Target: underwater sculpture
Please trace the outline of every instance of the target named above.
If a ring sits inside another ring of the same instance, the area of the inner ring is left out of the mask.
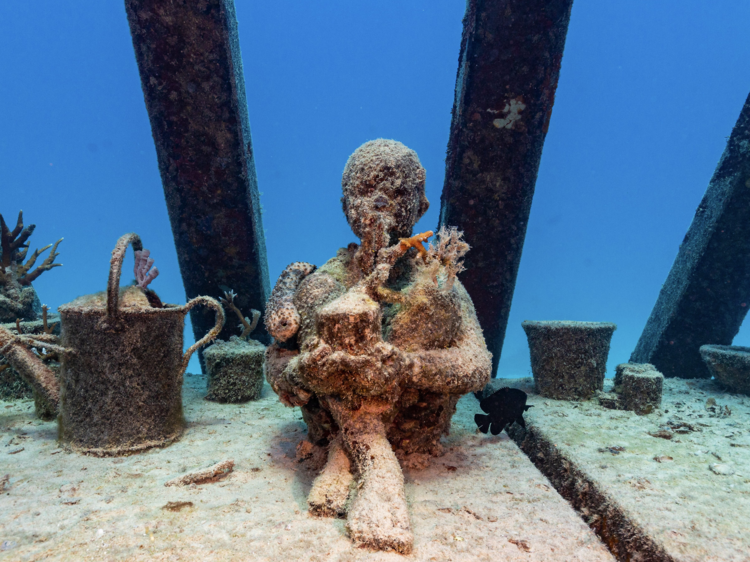
[[[313,514],[347,516],[347,530],[355,544],[410,553],[413,543],[399,458],[427,458],[440,453],[440,437],[447,433],[459,396],[483,388],[490,378],[491,360],[470,297],[456,277],[468,247],[456,229],[440,228],[435,244],[425,248],[422,244],[432,233],[411,236],[413,227],[429,206],[424,191],[425,173],[415,152],[395,141],[380,139],[363,144],[349,157],[342,179],[344,212],[361,245],[351,244],[320,268],[297,261],[281,274],[267,306],[265,325],[277,341],[267,349],[266,378],[285,405],[301,407],[312,445],[328,448],[328,462],[314,483],[307,501]]]
[[[148,257],[137,234],[131,233],[120,237],[112,253],[107,291],[80,297],[60,307],[61,336],[41,335],[17,335],[0,326],[0,353],[51,405],[59,406],[58,434],[61,444],[75,451],[96,456],[128,455],[153,447],[167,445],[181,436],[185,426],[181,395],[183,375],[192,353],[215,338],[224,324],[224,311],[218,301],[206,296],[196,297],[183,306],[163,304],[147,285],[157,274]],[[216,314],[215,327],[183,354],[183,336],[184,320],[190,309],[200,304],[213,308]],[[136,285],[119,287],[122,264],[128,244],[136,251]],[[32,347],[45,347],[58,353],[61,359],[60,378],[31,351]]]

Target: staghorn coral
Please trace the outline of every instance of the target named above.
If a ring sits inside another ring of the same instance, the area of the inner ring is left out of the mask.
[[[354,543],[379,549],[410,553],[413,543],[399,459],[412,454],[424,459],[440,452],[439,438],[447,432],[460,395],[483,388],[489,378],[491,362],[471,300],[456,276],[462,269],[462,259],[468,248],[457,229],[440,229],[435,245],[422,246],[432,232],[411,236],[413,226],[429,205],[424,193],[424,172],[415,153],[396,141],[378,140],[364,144],[349,159],[342,178],[344,212],[361,245],[351,244],[317,270],[305,263],[304,275],[297,263],[289,267],[298,272],[292,282],[287,269],[274,290],[274,310],[283,310],[287,326],[267,325],[277,340],[266,352],[266,377],[285,405],[301,407],[311,444],[328,448],[328,463],[314,483],[307,501],[313,513],[347,517],[347,528]],[[356,478],[356,493],[349,499],[349,484]]]
[[[23,212],[20,210],[15,228],[11,230],[0,213],[0,323],[12,322],[17,319],[26,320],[36,320],[41,312],[41,304],[31,283],[47,270],[63,265],[53,262],[58,255],[57,248],[63,239],[35,251],[27,258],[29,247],[28,240],[37,226],[33,225],[23,226]],[[40,265],[33,269],[39,256],[51,247],[50,252]]]
[[[251,308],[252,320],[244,316],[234,302],[234,300],[237,295],[230,288],[228,291],[224,291],[224,297],[220,298],[222,305],[235,312],[240,320],[240,324],[238,326],[242,331],[239,337],[240,340],[248,341],[250,335],[256,328],[260,319],[261,313],[257,310]]]
[[[44,272],[60,265],[54,262],[61,239],[53,245],[49,245],[35,251],[29,255],[29,239],[35,229],[35,225],[23,226],[23,213],[19,212],[16,226],[11,230],[0,214],[0,323],[9,328],[15,323],[16,333],[51,333],[46,323],[46,311],[31,284]],[[32,396],[32,389],[14,368],[5,367],[0,378],[0,398],[19,398]],[[57,359],[53,352],[48,353],[38,346],[37,351],[45,361],[52,362]],[[38,259],[48,248],[52,248],[48,256],[34,269]],[[38,320],[43,313],[45,322],[44,327]],[[59,332],[59,324],[55,329]]]

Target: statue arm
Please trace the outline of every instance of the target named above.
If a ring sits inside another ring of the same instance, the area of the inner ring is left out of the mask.
[[[411,387],[438,393],[461,394],[478,391],[489,382],[491,371],[491,354],[487,349],[472,301],[463,286],[457,280],[454,287],[459,292],[462,315],[461,327],[454,346],[445,349],[423,350],[406,353],[409,372],[407,376]]]
[[[265,371],[268,382],[286,406],[301,406],[307,403],[312,395],[311,389],[305,381],[302,367],[309,358],[310,350],[314,346],[311,340],[315,340],[313,324],[317,310],[343,291],[338,281],[323,270],[314,271],[314,265],[296,262],[285,269],[275,287],[267,308],[270,312],[266,321],[269,331],[278,340],[267,349]]]

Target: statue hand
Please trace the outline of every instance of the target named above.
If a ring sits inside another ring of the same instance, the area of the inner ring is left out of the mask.
[[[315,346],[300,357],[300,366],[305,378],[314,388],[319,382],[328,389],[353,387],[358,391],[370,395],[378,394],[397,378],[403,370],[406,354],[392,345],[385,342],[376,343],[366,354],[353,354],[340,350],[334,350],[325,342],[318,340]]]
[[[299,380],[299,356],[294,356],[284,367],[282,371],[274,374],[269,371],[267,378],[274,392],[279,396],[282,403],[289,407],[306,405],[312,394],[302,386]]]

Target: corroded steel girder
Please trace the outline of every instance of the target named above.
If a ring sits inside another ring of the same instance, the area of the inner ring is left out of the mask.
[[[651,363],[667,377],[694,378],[711,378],[710,374],[699,353],[700,346],[706,344],[730,345],[738,332],[750,306],[750,148],[750,95],[746,100],[726,147],[677,255],[674,263],[630,360],[639,363]]]
[[[270,292],[265,243],[247,110],[241,58],[233,0],[126,0],[125,4],[158,159],[159,167],[187,298],[203,295],[221,297],[223,288],[230,288],[237,293],[236,304],[249,317],[251,308],[263,311]],[[212,311],[192,309],[191,316],[196,339],[203,336],[213,325]],[[262,325],[252,337],[268,341]],[[224,339],[232,328],[225,328]]]
[[[472,247],[466,258],[467,271],[460,276],[475,304],[489,350],[493,353],[493,377],[500,358],[544,141],[549,125],[573,0],[468,0],[461,45],[449,144],[447,150],[445,183],[441,199],[440,225],[455,226],[464,231],[466,240]]]

